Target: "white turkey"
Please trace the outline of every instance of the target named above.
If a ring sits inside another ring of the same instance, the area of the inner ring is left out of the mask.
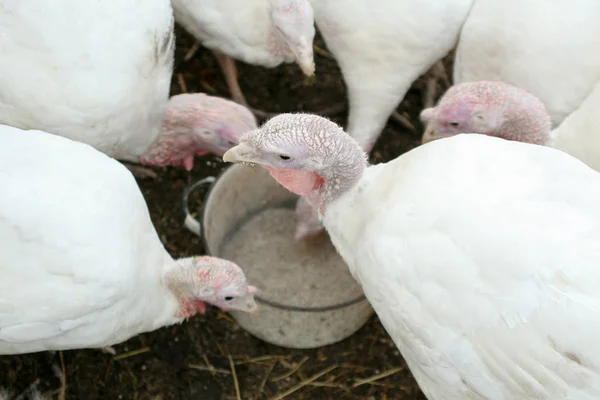
[[[600,2],[593,0],[557,0],[550,2],[543,0],[509,0],[505,1],[489,0],[476,0],[461,32],[456,52],[454,68],[454,83],[478,81],[500,81],[517,86],[535,95],[545,104],[555,126],[559,125],[567,116],[578,108],[600,79]]]
[[[392,113],[415,80],[449,52],[456,45],[461,27],[474,0],[454,0],[441,2],[436,0],[386,0],[375,3],[367,0],[311,0],[317,25],[329,49],[335,57],[342,71],[349,98],[348,133],[355,138],[365,151],[370,151]]]
[[[431,400],[508,399],[589,400],[600,398],[600,349],[596,344],[600,331],[600,268],[600,174],[570,155],[552,148],[475,134],[463,134],[427,143],[389,162],[368,167],[363,149],[337,125],[321,117],[303,114],[286,114],[273,118],[257,130],[246,133],[223,157],[225,161],[258,164],[267,168],[278,182],[295,193],[306,194],[317,188],[324,226],[406,361],[425,395]],[[540,112],[538,118],[549,118]]]
[[[236,142],[239,135],[256,127],[255,118],[249,110],[230,101],[201,94],[184,94],[168,98],[173,65],[175,40],[172,10],[169,0],[114,0],[87,2],[66,0],[58,4],[37,0],[3,0],[0,10],[0,51],[2,58],[0,65],[0,123],[24,129],[39,129],[89,144],[112,157],[126,161],[151,165],[182,165],[191,170],[195,155],[211,152],[221,155]]]
[[[205,256],[174,259],[167,253],[152,224],[147,206],[133,176],[122,164],[85,144],[40,131],[24,132],[14,127],[0,126],[0,185],[3,189],[0,198],[0,242],[2,246],[2,258],[0,262],[0,354],[13,354],[81,348],[100,348],[122,342],[137,334],[181,322],[186,318],[205,311],[205,302],[225,310],[234,309],[252,312],[258,310],[253,295],[257,289],[248,284],[240,267],[228,261]]]
[[[223,72],[233,99],[240,104],[248,105],[239,85],[234,58],[252,64],[273,68],[284,62],[297,62],[305,75],[313,75],[315,68],[312,45],[315,33],[313,10],[308,0],[172,0],[175,20],[205,46],[212,49]],[[258,116],[267,114],[256,110]]]
[[[597,112],[600,107],[600,82],[595,85],[592,91],[577,109],[572,113],[555,129],[551,132],[551,122],[549,114],[546,118],[538,118],[537,113],[541,112],[546,113],[544,104],[536,97],[522,89],[499,81],[462,82],[451,87],[442,97],[436,106],[422,111],[421,117],[427,125],[423,138],[424,143],[429,141],[462,133],[477,133],[500,137],[509,140],[513,140],[549,146],[566,152],[578,158],[594,169],[600,172],[600,126],[597,122]],[[513,116],[518,114],[518,119]]]

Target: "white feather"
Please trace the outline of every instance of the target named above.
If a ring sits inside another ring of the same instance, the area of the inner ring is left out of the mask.
[[[542,0],[531,0],[524,2],[517,0],[500,1],[492,0],[477,0],[461,32],[455,60],[454,83],[485,80],[500,80],[529,91],[544,102],[556,127],[568,116],[579,107],[600,79],[600,3],[595,0],[556,0],[549,2]]]
[[[175,316],[179,306],[178,301],[163,283],[163,273],[173,265],[173,260],[165,250],[153,226],[143,197],[132,175],[123,165],[85,144],[39,131],[25,131],[0,125],[0,188],[0,242],[3,248],[0,263],[0,354],[7,354],[76,348],[102,347],[121,342],[136,334],[180,321]]]
[[[551,145],[580,159],[593,168],[600,171],[600,125],[596,121],[600,98],[600,3],[595,0],[559,0],[549,3],[542,0],[521,1],[513,0],[499,2],[494,0],[477,0],[462,30],[456,54],[454,77],[455,83],[485,80],[499,80],[525,89],[543,101],[552,119],[555,128]]]
[[[94,1],[63,0],[58,4],[37,0],[3,0],[0,7],[0,52],[2,59],[0,66],[0,123],[26,129],[40,129],[86,143],[111,156],[122,160],[135,161],[148,150],[160,133],[163,115],[168,97],[172,70],[174,42],[172,9],[169,0],[114,0]]]
[[[467,16],[473,0],[440,1],[436,0],[389,0],[374,2],[367,0],[311,0],[317,25],[329,49],[335,57],[341,69],[348,89],[349,103],[348,133],[353,137],[367,150],[377,139],[391,114],[403,98],[414,81],[455,46],[461,27]]]
[[[566,152],[578,158],[594,169],[600,172],[600,123],[598,123],[598,110],[600,110],[600,79],[594,86],[592,91],[576,110],[571,113],[552,133],[553,139],[551,145],[556,148]]]
[[[290,62],[294,60],[293,55],[286,56],[273,53],[271,40],[272,24],[270,10],[270,0],[173,0],[173,7],[176,20],[180,24],[207,47],[248,63],[259,65],[270,68],[274,67],[285,61]]]
[[[429,143],[405,154],[391,162],[369,167],[355,187],[327,207],[323,221],[336,247],[360,283],[386,329],[400,350],[423,391],[430,400],[491,399],[555,399],[588,400],[600,398],[600,348],[597,344],[600,324],[600,175],[573,157],[551,148],[508,141],[481,135],[463,134]]]

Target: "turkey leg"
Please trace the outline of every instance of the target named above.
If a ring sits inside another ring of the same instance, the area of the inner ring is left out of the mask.
[[[216,58],[224,75],[227,85],[233,100],[238,103],[248,107],[248,104],[238,82],[238,77],[236,65],[234,60],[230,57],[224,54],[214,50],[212,51]]]
[[[274,113],[270,113],[250,107],[247,102],[238,82],[238,76],[235,61],[230,57],[213,49],[212,51],[218,62],[223,73],[232,98],[236,103],[243,105],[252,111],[258,118],[266,119],[278,114]]]
[[[131,164],[124,162],[121,163],[132,173],[135,178],[140,179],[155,179],[159,176],[154,171],[148,168],[137,165]]]
[[[252,111],[255,116],[261,119],[268,119],[280,114],[263,111],[249,106],[238,83],[237,69],[235,65],[235,61],[232,58],[214,50],[212,51],[218,61],[224,76],[233,100],[236,102],[245,106]],[[321,112],[314,112],[317,114],[324,116],[335,114],[345,110],[346,106],[345,102],[333,106],[326,109]]]
[[[445,69],[443,62],[443,60],[439,60],[432,68],[430,72],[430,76],[427,81],[426,86],[425,93],[423,97],[424,101],[423,107],[426,108],[434,107],[436,98],[438,93],[437,89],[438,87],[438,82],[441,81],[446,90],[450,85],[450,81]]]

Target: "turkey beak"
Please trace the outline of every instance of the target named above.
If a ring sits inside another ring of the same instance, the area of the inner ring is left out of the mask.
[[[300,39],[300,46],[296,49],[292,48],[292,52],[293,52],[297,62],[303,72],[307,76],[313,76],[315,69],[314,57],[312,43],[308,43],[306,37],[302,36]]]
[[[258,316],[260,314],[260,310],[254,298],[250,298],[246,303],[245,305],[245,309],[241,310],[249,313],[254,316]]]
[[[310,56],[311,60],[300,59],[298,60],[297,61],[303,73],[307,76],[311,76],[314,74],[315,68],[315,64],[313,60],[312,62],[312,56],[311,58]]]
[[[245,143],[241,143],[225,152],[223,156],[223,161],[233,163],[244,163],[255,164],[258,157],[255,152],[253,148]]]
[[[422,137],[422,145],[432,141],[436,139],[435,136],[435,131],[431,124],[428,124]]]
[[[301,69],[303,73],[307,76],[313,76],[315,69],[314,57],[312,43],[307,40],[306,36],[300,36],[297,44],[292,43],[286,39],[285,35],[281,34],[283,39],[294,56],[297,63]]]

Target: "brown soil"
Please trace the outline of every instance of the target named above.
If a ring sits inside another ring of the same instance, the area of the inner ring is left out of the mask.
[[[65,351],[61,353],[43,353],[28,355],[0,357],[0,386],[19,394],[36,382],[39,389],[55,398],[60,398],[61,368],[65,373],[66,399],[99,399],[206,400],[237,399],[229,356],[233,363],[242,399],[271,399],[318,373],[333,366],[337,368],[289,395],[285,399],[424,399],[399,353],[375,316],[351,338],[340,343],[315,350],[290,350],[267,344],[251,336],[235,324],[230,317],[211,308],[205,316],[198,316],[180,325],[137,336],[122,344],[115,346],[117,358],[96,350]],[[284,65],[270,70],[238,63],[240,84],[251,106],[267,111],[280,112],[301,110],[317,112],[345,101],[345,88],[341,74],[333,58],[324,51],[316,54],[316,78],[305,78],[296,65]],[[182,226],[180,196],[185,186],[208,175],[215,175],[225,166],[219,158],[211,156],[197,161],[194,169],[190,173],[174,168],[154,169],[160,177],[138,181],[149,205],[155,226],[170,253],[175,257],[203,254],[202,242]],[[226,97],[230,96],[216,61],[208,50],[201,48],[190,61],[184,62],[184,56],[195,40],[178,27],[178,44],[172,94],[182,92],[182,81],[189,92],[201,91]],[[413,132],[397,122],[390,121],[374,149],[370,160],[375,163],[390,160],[417,145],[422,127],[417,116],[422,107],[423,80],[418,80],[398,109],[417,129]],[[389,371],[397,371],[390,376],[355,386],[358,381]],[[332,118],[344,125],[346,111]],[[319,37],[315,44],[321,49],[327,48]],[[206,371],[208,365],[214,367],[214,372]]]

